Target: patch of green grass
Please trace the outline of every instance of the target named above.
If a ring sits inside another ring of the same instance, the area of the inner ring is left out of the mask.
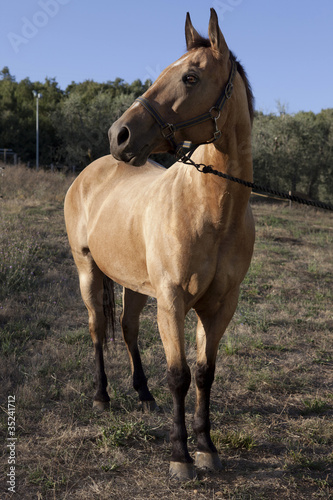
[[[113,418],[108,427],[102,428],[99,440],[99,446],[116,447],[126,446],[134,441],[146,441],[155,439],[155,436],[151,433],[150,429],[144,421],[123,421],[118,418]]]
[[[288,350],[288,348],[280,344],[265,344],[262,340],[258,340],[254,339],[251,343],[252,346],[256,349],[262,350],[265,351],[265,350],[269,351],[284,352]]]
[[[306,383],[303,375],[300,370],[295,367],[295,371],[289,373],[285,373],[280,369],[278,369],[273,365],[265,363],[260,360],[255,358],[251,364],[251,369],[248,368],[247,373],[247,381],[246,385],[247,389],[253,392],[259,392],[264,391],[265,393],[278,394],[288,394],[298,393],[302,391]]]
[[[322,472],[328,469],[333,463],[333,454],[331,454],[326,457],[318,456],[314,455],[310,456],[305,451],[301,450],[289,450],[289,459],[292,464],[314,471]]]
[[[67,332],[60,337],[60,341],[64,343],[69,345],[84,344],[92,346],[92,343],[90,335],[87,327],[83,327],[79,329]]]
[[[265,315],[263,317],[257,313],[254,309],[251,308],[251,303],[249,303],[244,299],[240,302],[237,313],[235,317],[241,325],[243,324],[251,326],[251,330],[255,333],[263,328],[266,332],[268,326],[265,319]]]
[[[316,354],[316,358],[312,361],[316,364],[324,365],[328,365],[332,363],[333,359],[333,353],[325,351],[321,350],[323,351],[317,351]]]
[[[40,273],[40,267],[38,263],[37,255],[40,249],[40,244],[36,236],[28,235],[23,231],[21,235],[11,232],[10,227],[4,226],[0,227],[0,300],[14,293],[23,292],[28,292],[37,286],[38,280]]]
[[[66,480],[65,476],[55,478],[45,472],[41,467],[37,467],[36,469],[29,473],[28,478],[30,484],[35,485],[42,486],[44,490],[54,489],[56,485],[66,484],[67,480]]]
[[[75,356],[61,361],[60,366],[61,370],[65,373],[75,373],[80,367],[81,369],[82,361],[81,356]]]
[[[307,399],[303,401],[305,408],[302,413],[305,415],[312,414],[312,413],[316,414],[320,414],[324,412],[328,409],[329,406],[326,401],[324,401],[320,399],[314,398],[316,399]]]
[[[107,464],[103,464],[101,467],[101,469],[105,472],[110,472],[119,470],[120,468],[124,466],[124,464],[116,462],[113,462],[109,460]]]
[[[285,219],[281,217],[277,217],[276,215],[266,215],[262,217],[261,216],[260,223],[261,225],[265,225],[276,228],[283,227],[287,226],[286,225]]]
[[[49,330],[49,326],[32,320],[30,322],[24,318],[17,318],[2,327],[0,339],[0,353],[6,357],[13,354],[20,355],[24,353],[31,341],[41,340],[48,336]]]
[[[307,446],[316,447],[317,445],[330,446],[333,444],[333,423],[329,414],[325,416],[313,414],[312,416],[308,414],[306,419],[302,418],[299,422],[295,421],[292,426],[291,434],[298,436],[302,439],[302,443]],[[302,412],[301,415],[305,415]]]
[[[241,449],[249,451],[257,446],[253,436],[242,431],[235,431],[225,432],[218,430],[211,431],[212,439],[216,447],[220,450],[228,448],[235,449]]]
[[[221,344],[222,349],[226,355],[231,356],[237,354],[240,348],[239,341],[230,335],[226,335]]]

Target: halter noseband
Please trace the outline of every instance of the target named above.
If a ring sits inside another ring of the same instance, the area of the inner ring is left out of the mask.
[[[211,119],[215,122],[215,130],[213,138],[201,144],[208,144],[213,142],[220,138],[222,133],[218,128],[217,121],[226,102],[231,97],[233,90],[233,82],[237,69],[237,64],[234,60],[230,60],[232,65],[228,81],[222,93],[214,106],[212,106],[208,112],[188,120],[183,121],[177,124],[173,124],[167,123],[146,97],[138,97],[135,101],[139,102],[152,116],[160,126],[163,137],[170,142],[177,157],[182,157],[191,150],[195,149],[200,144],[193,145],[191,141],[185,141],[177,144],[175,138],[175,132],[204,122]]]

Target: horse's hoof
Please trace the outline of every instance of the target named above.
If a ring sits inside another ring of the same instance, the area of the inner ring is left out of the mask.
[[[140,409],[145,413],[147,413],[158,412],[160,409],[157,405],[155,400],[151,400],[147,401],[142,401],[140,405]]]
[[[221,471],[223,468],[222,464],[217,453],[197,452],[196,451],[195,458],[195,466],[201,469],[204,469],[212,471]]]
[[[93,403],[93,409],[97,411],[98,412],[104,412],[104,411],[109,409],[110,407],[110,402],[108,401],[104,401],[94,400]]]
[[[170,462],[169,474],[171,479],[177,479],[181,481],[187,481],[192,480],[196,478],[196,473],[194,467],[192,463],[172,462]]]

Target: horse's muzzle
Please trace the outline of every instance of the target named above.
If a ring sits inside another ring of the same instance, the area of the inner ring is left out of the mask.
[[[141,145],[134,141],[129,127],[119,122],[118,119],[110,128],[108,134],[110,145],[110,152],[117,160],[125,162],[135,166],[141,166],[146,162],[151,151],[148,144]]]

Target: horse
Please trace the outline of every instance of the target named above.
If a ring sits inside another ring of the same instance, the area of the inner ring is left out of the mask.
[[[149,295],[156,298],[158,327],[167,362],[167,382],[173,398],[173,419],[170,438],[172,448],[169,470],[171,476],[185,481],[196,476],[196,468],[218,471],[223,467],[210,435],[210,397],[219,343],[236,309],[240,286],[250,265],[254,242],[254,224],[249,201],[251,189],[178,160],[168,170],[148,158],[151,153],[172,152],[181,157],[190,150],[192,163],[212,164],[217,171],[252,182],[251,132],[253,116],[253,95],[244,69],[229,49],[219,26],[216,11],[211,9],[207,39],[200,36],[193,26],[188,12],[186,17],[185,30],[187,53],[166,68],[148,90],[131,105],[109,130],[110,154],[98,159],[85,168],[70,187],[65,200],[65,219],[69,242],[78,272],[81,294],[89,315],[89,328],[95,352],[97,390],[94,399],[94,406],[102,410],[110,403],[103,357],[103,347],[113,318],[113,282],[123,286],[123,308],[120,318],[122,333],[129,355],[134,387],[142,404],[154,411],[156,402],[148,387],[138,348],[139,317]],[[197,317],[195,382],[196,401],[193,425],[197,441],[197,450],[193,459],[188,452],[185,416],[185,398],[191,382],[191,372],[186,360],[184,333],[184,319],[190,309],[194,309]]]

